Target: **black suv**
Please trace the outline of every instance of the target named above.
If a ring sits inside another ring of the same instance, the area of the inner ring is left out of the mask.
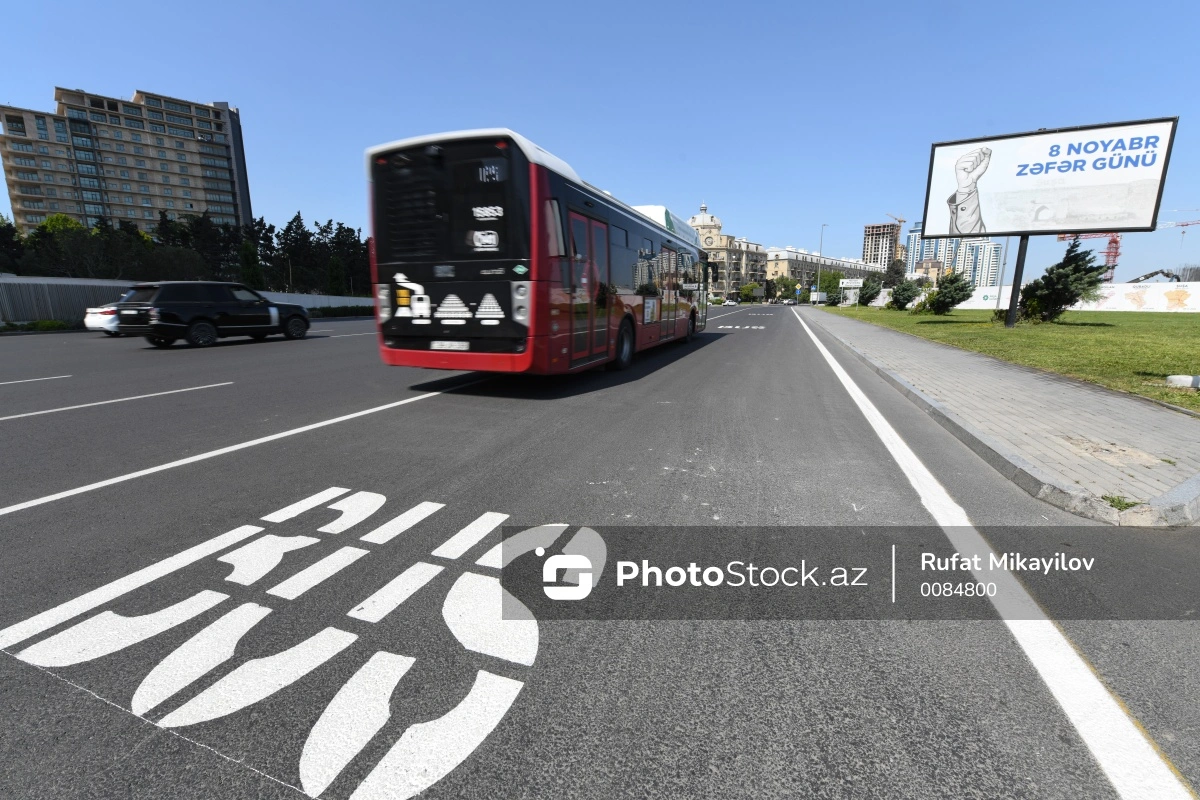
[[[213,345],[219,337],[250,336],[258,341],[278,332],[290,339],[304,339],[309,327],[308,309],[298,305],[271,302],[241,284],[187,281],[137,284],[117,304],[119,333],[143,336],[156,347],[170,347],[177,339],[183,339],[191,346],[201,347]]]

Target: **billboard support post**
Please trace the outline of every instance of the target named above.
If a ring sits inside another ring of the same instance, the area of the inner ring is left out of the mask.
[[[1010,294],[1010,300],[1005,322],[1005,328],[1011,328],[1015,327],[1020,295],[1020,290],[1029,239],[1029,235],[1021,235],[1019,242],[1019,246],[1013,274],[1012,287]]]

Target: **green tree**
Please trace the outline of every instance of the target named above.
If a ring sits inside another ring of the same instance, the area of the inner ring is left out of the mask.
[[[341,256],[335,253],[329,257],[327,264],[327,277],[325,287],[326,294],[336,296],[341,296],[345,294],[345,271],[343,262]]]
[[[73,218],[65,214],[60,213],[56,213],[51,215],[36,228],[40,232],[45,232],[52,235],[56,235],[61,232],[73,230],[86,230],[84,226]]]
[[[260,264],[258,248],[255,243],[249,239],[244,239],[239,251],[240,263],[240,281],[249,288],[261,290],[265,288],[263,272]]]
[[[843,291],[840,287],[835,286],[832,291],[827,293],[825,302],[827,306],[839,306],[842,302],[844,298]]]
[[[777,292],[776,296],[784,298],[792,298],[796,297],[796,288],[798,284],[797,280],[787,275],[782,275],[777,278],[774,281]]]
[[[907,309],[908,305],[921,293],[920,287],[916,281],[906,280],[893,287],[889,301],[888,306],[893,309],[902,311]]]
[[[832,271],[822,271],[820,278],[818,291],[830,295],[837,291],[840,294],[839,282],[845,277],[843,272],[834,270]]]
[[[939,280],[937,290],[926,299],[926,308],[936,315],[944,315],[949,313],[952,309],[972,296],[974,289],[973,285],[968,281],[963,273],[952,272],[945,275]]]
[[[878,277],[868,277],[859,291],[858,298],[858,305],[867,306],[879,296],[883,288],[882,283]]]
[[[1081,251],[1079,238],[1074,238],[1069,245],[1062,261],[1048,268],[1044,275],[1023,287],[1019,303],[1019,314],[1022,319],[1037,321],[1054,321],[1073,305],[1081,301],[1095,300],[1098,296],[1102,275],[1106,268],[1103,264],[1096,264],[1092,250]]]
[[[4,215],[0,213],[0,272],[15,272],[24,250],[24,242],[17,227]]]
[[[888,266],[881,285],[885,288],[891,288],[896,286],[905,280],[906,272],[906,264],[904,260],[900,259],[895,259]]]
[[[754,297],[753,293],[755,289],[761,288],[759,284],[755,282],[751,282],[740,287],[739,292],[739,297],[741,302],[749,302],[754,300]]]

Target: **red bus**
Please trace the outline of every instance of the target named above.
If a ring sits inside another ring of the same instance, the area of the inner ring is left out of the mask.
[[[705,328],[708,296],[708,263],[694,229],[662,207],[630,207],[580,179],[569,165],[508,129],[482,129],[416,137],[367,150],[372,216],[371,270],[375,287],[379,343],[383,362],[392,365],[499,372],[562,373],[586,370],[607,363],[620,370],[630,366],[634,353],[668,341],[686,341]]]

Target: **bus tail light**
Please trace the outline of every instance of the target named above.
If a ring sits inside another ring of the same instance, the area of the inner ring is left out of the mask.
[[[392,315],[392,310],[390,300],[390,286],[387,284],[378,284],[376,287],[377,311],[378,321],[381,323],[386,323]]]
[[[527,281],[512,281],[511,286],[513,320],[528,327],[530,320],[529,310],[531,303],[531,284]]]

